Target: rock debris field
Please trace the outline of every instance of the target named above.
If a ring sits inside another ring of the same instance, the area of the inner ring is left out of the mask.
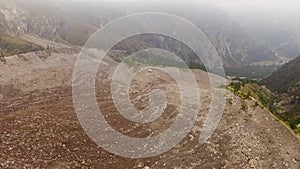
[[[210,85],[207,73],[199,70],[192,70],[195,76],[199,86],[201,97],[201,104],[196,121],[191,130],[181,142],[169,151],[154,157],[135,159],[118,156],[105,150],[90,139],[81,127],[75,112],[72,97],[72,77],[74,65],[79,51],[75,49],[67,49],[49,53],[45,52],[38,52],[12,56],[6,58],[6,63],[0,61],[0,168],[96,168],[110,169],[131,168],[151,169],[172,168],[176,169],[195,168],[237,168],[283,168],[300,169],[300,141],[287,129],[279,122],[274,119],[266,110],[255,106],[253,101],[246,101],[248,110],[241,110],[241,99],[226,91],[227,100],[222,118],[216,130],[206,143],[199,144],[198,139],[211,102]],[[157,135],[166,130],[173,124],[177,117],[180,103],[180,94],[178,86],[173,78],[160,70],[156,69],[143,71],[133,78],[129,90],[129,95],[133,106],[138,110],[146,110],[149,106],[149,92],[154,89],[159,89],[165,93],[167,103],[161,116],[153,122],[142,124],[130,121],[119,114],[112,99],[111,90],[111,75],[118,64],[108,58],[98,72],[96,82],[96,95],[98,105],[108,123],[118,132],[131,137],[143,138]]]

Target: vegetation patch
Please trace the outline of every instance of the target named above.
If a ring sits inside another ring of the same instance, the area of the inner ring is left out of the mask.
[[[44,50],[44,48],[40,46],[30,42],[17,38],[11,37],[6,35],[2,35],[4,36],[0,37],[0,57],[11,56],[9,55],[28,53],[26,52],[39,51]],[[2,58],[1,60],[3,60]]]
[[[243,65],[240,67],[225,67],[225,69],[226,75],[230,76],[241,77],[239,78],[244,77],[252,79],[262,79],[269,75],[273,72],[279,68],[279,66],[277,65],[263,65],[265,66],[257,65]]]
[[[299,135],[300,134],[300,130],[298,126],[300,123],[300,109],[289,110],[289,111],[283,113],[281,112],[282,108],[276,105],[275,102],[275,98],[276,98],[269,90],[262,86],[257,83],[256,81],[244,79],[234,79],[227,87],[227,89],[231,91],[235,94],[243,99],[242,102],[241,109],[243,110],[247,110],[247,108],[244,103],[245,103],[245,99],[250,99],[255,101],[255,106],[261,105],[259,106],[264,107],[267,109],[279,119],[289,126],[295,133]]]

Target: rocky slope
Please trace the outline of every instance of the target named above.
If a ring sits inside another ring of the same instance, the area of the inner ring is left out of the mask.
[[[199,84],[202,95],[203,103],[199,110],[197,121],[193,128],[180,144],[169,151],[156,157],[137,159],[123,158],[110,153],[95,144],[84,132],[77,119],[72,102],[71,81],[74,64],[78,52],[77,48],[50,52],[29,53],[20,57],[16,56],[8,57],[6,64],[0,62],[1,75],[0,92],[0,144],[0,168],[20,168],[24,167],[31,168],[141,168],[272,168],[289,168],[296,169],[300,167],[300,141],[265,110],[257,106],[251,101],[246,102],[248,109],[241,110],[242,100],[230,93],[226,94],[227,100],[224,113],[221,121],[215,132],[207,143],[199,144],[197,139],[200,133],[205,116],[209,108],[210,98],[210,86],[207,73],[196,69],[194,73]],[[115,109],[109,95],[109,77],[100,73],[97,81],[100,87],[96,90],[100,107],[105,107],[105,113],[110,124],[114,126],[117,130],[133,137],[141,137],[149,135],[148,130],[150,126],[141,125],[133,126],[127,121],[122,120]],[[133,83],[133,97],[155,87],[160,87],[170,90],[172,94],[166,97],[174,96],[176,86],[170,77],[159,71],[148,71],[137,76]],[[109,59],[106,60],[107,66],[103,65],[103,72],[111,72],[116,67],[117,63]],[[158,84],[153,81],[151,77],[156,78],[159,74],[162,78]],[[147,100],[147,96],[143,102],[133,102],[137,107],[142,106]],[[152,130],[159,133],[162,129],[153,124]],[[168,114],[173,109],[166,109]],[[145,76],[150,78],[147,82]]]

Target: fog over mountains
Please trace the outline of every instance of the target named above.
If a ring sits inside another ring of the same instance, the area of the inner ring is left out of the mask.
[[[243,65],[247,65],[254,75],[258,69],[259,68],[248,66],[259,65],[268,65],[267,70],[260,76],[264,76],[274,70],[273,65],[281,64],[292,58],[296,57],[300,52],[299,46],[300,42],[299,30],[300,26],[298,18],[300,12],[294,11],[280,11],[277,9],[253,6],[233,5],[221,3],[217,1],[209,3],[207,2],[199,2],[191,4],[187,2],[183,3],[179,1],[157,3],[142,1],[74,1],[19,0],[4,0],[0,2],[0,18],[1,22],[0,29],[8,38],[2,38],[2,41],[8,41],[12,43],[10,39],[23,39],[30,41],[29,35],[71,45],[83,46],[86,41],[95,31],[111,21],[119,17],[140,12],[164,12],[179,16],[190,21],[203,31],[213,43],[223,60],[225,68],[230,69],[229,74],[236,71],[234,68],[239,68]],[[15,53],[8,51],[4,51],[1,53]],[[157,44],[163,43],[167,42],[157,42]],[[37,49],[32,47],[32,50]]]
[[[237,22],[241,25],[246,32],[247,32],[262,44],[266,46],[276,52],[280,55],[292,58],[296,57],[300,52],[299,46],[300,44],[300,23],[299,19],[300,13],[298,9],[299,2],[295,1],[284,1],[280,0],[270,1],[241,1],[245,4],[239,3],[227,3],[227,1],[222,3],[218,3],[220,7],[228,12],[232,17]]]

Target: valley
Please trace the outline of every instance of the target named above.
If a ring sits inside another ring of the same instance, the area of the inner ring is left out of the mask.
[[[25,2],[21,0],[15,0],[11,1],[5,0],[0,5],[0,19],[3,23],[0,27],[0,31],[8,36],[12,37],[21,42],[25,40],[27,44],[36,43],[36,45],[40,44],[27,38],[29,37],[41,38],[60,43],[75,46],[83,46],[87,39],[92,36],[95,31],[116,18],[139,12],[163,12],[178,16],[184,16],[183,18],[192,22],[207,35],[216,49],[223,61],[225,70],[230,76],[244,77],[262,79],[294,56],[281,54],[266,45],[259,43],[261,39],[257,39],[232,18],[226,11],[209,3],[205,3],[194,6],[201,9],[195,9],[188,3],[179,3],[166,8],[169,4],[162,3],[160,8],[150,3],[146,6],[141,6],[140,2],[133,5],[124,3],[112,4],[105,2],[81,3],[80,2],[58,1],[51,3],[46,0],[32,0],[36,5],[29,5]],[[131,38],[130,42],[135,44],[139,48],[163,47],[176,53],[179,54],[189,62],[201,64],[199,60],[195,59],[194,53],[188,50],[176,51],[176,49],[185,48],[180,44],[174,44],[167,38],[156,36],[141,35]],[[128,46],[124,45],[120,45],[115,49],[132,51]],[[25,46],[24,52],[43,49],[34,47],[32,48]],[[12,49],[8,54],[22,53]],[[44,44],[43,48],[48,48]],[[177,6],[183,6],[179,9]]]

